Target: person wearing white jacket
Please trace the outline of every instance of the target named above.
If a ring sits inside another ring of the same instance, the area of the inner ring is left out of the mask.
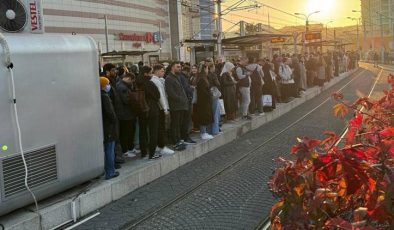
[[[281,88],[282,100],[286,102],[287,101],[289,101],[290,97],[296,97],[296,91],[295,82],[293,78],[293,70],[292,70],[289,65],[291,60],[292,59],[284,58],[282,63],[280,64],[279,69],[279,74],[281,81]]]
[[[159,132],[158,146],[160,153],[161,154],[165,154],[169,155],[174,154],[174,151],[165,146],[166,144],[166,119],[169,115],[169,107],[167,95],[165,89],[165,79],[163,78],[165,73],[164,66],[159,64],[160,65],[157,65],[153,66],[153,75],[151,79],[151,81],[155,84],[159,91],[160,95],[160,101],[159,105],[161,112],[160,110],[159,121]]]

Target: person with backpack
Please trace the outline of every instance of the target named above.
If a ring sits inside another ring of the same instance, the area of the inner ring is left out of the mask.
[[[246,68],[248,61],[249,61],[247,57],[241,57],[239,63],[239,64],[235,71],[235,77],[236,75],[238,89],[241,95],[241,99],[240,108],[242,115],[242,119],[246,120],[250,120],[253,119],[249,116],[248,111],[250,103],[250,90],[251,82],[250,78],[251,72],[249,72]]]
[[[147,156],[149,151],[149,159],[156,159],[161,157],[161,154],[156,154],[156,149],[158,144],[159,132],[159,123],[160,109],[159,105],[160,97],[160,93],[158,89],[155,84],[151,81],[152,73],[152,68],[148,66],[143,66],[140,70],[140,74],[137,80],[137,84],[139,89],[144,91],[144,93],[147,106],[148,109],[145,111],[140,111],[139,115],[140,135],[140,146],[142,157],[143,159]]]
[[[249,106],[249,110],[250,114],[254,114],[256,113],[259,115],[264,115],[261,99],[263,93],[262,91],[264,83],[263,79],[264,75],[262,68],[259,64],[256,63],[256,59],[252,63],[246,66],[246,69],[251,72],[250,78],[251,80],[250,94],[251,102]]]

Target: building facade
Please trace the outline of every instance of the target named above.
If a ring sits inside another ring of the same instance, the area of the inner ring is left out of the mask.
[[[44,23],[45,33],[68,34],[77,34],[89,35],[97,41],[100,52],[103,53],[113,51],[157,51],[144,55],[145,64],[149,62],[149,56],[160,56],[160,59],[165,60],[172,59],[170,21],[170,7],[169,0],[146,0],[142,1],[134,0],[69,0],[65,1],[53,0],[42,1],[43,7]],[[108,44],[106,40],[105,20],[107,22],[108,40]],[[129,57],[130,61],[137,61],[142,57]],[[159,32],[161,33],[163,39],[160,39]]]
[[[364,41],[364,49],[368,50],[373,50],[380,51],[383,45],[385,52],[394,51],[394,43],[393,39],[394,35],[394,0],[361,0],[361,21],[363,25]],[[383,34],[383,40],[381,39]]]

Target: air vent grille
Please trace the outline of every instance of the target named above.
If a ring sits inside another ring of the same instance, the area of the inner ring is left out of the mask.
[[[25,158],[27,163],[29,175],[28,178],[28,183],[31,188],[34,188],[47,183],[55,181],[58,179],[57,170],[56,151],[55,146],[51,146],[44,148],[38,150],[25,153]],[[26,190],[24,183],[25,175],[25,171],[21,155],[19,155],[4,159],[3,158],[2,164],[3,168],[4,190],[4,194],[6,198]]]

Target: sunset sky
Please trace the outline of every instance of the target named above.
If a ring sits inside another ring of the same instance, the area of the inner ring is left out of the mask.
[[[330,21],[334,22],[329,24],[329,27],[337,27],[357,24],[346,17],[360,17],[360,13],[353,13],[352,10],[360,10],[360,0],[258,0],[257,2],[273,7],[292,14],[296,12],[308,14],[308,13],[320,10],[320,13],[312,15],[310,18],[311,23],[316,22],[325,24]],[[294,17],[266,7],[263,7],[258,9],[245,10],[241,11],[234,11],[224,16],[223,24],[224,30],[228,29],[233,25],[241,20],[248,22],[262,23],[267,24],[268,18],[268,13],[269,11],[271,26],[278,28],[285,26],[305,24],[305,20],[297,19]],[[222,2],[222,9],[224,10],[229,6],[239,1],[237,0],[227,0]],[[242,4],[242,6],[247,6],[253,4],[254,1],[249,0]]]

